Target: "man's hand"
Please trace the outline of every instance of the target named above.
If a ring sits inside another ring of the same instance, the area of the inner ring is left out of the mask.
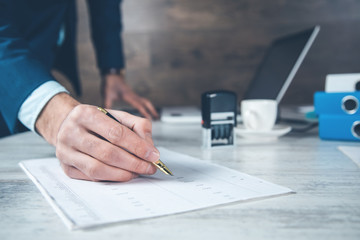
[[[121,99],[126,102],[139,111],[142,115],[148,119],[158,119],[159,116],[152,103],[147,99],[141,97],[136,94],[126,83],[122,74],[108,74],[102,79],[102,84],[103,106],[106,108],[112,108],[113,102],[119,99]]]
[[[134,116],[124,112],[108,110],[109,112],[121,122],[121,124],[110,118],[100,111],[94,106],[86,105],[81,105],[64,92],[53,97],[45,107],[39,117],[36,123],[36,129],[47,141],[56,146],[56,154],[65,173],[70,177],[78,179],[97,181],[127,181],[132,179],[141,174],[154,174],[157,168],[150,162],[156,162],[159,158],[159,151],[153,146],[151,122],[146,119]]]

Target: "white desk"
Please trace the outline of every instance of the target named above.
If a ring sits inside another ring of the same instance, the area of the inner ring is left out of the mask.
[[[119,224],[88,230],[69,231],[37,189],[18,166],[18,162],[23,159],[49,157],[54,156],[54,149],[33,133],[26,133],[0,139],[0,239],[47,239],[97,239],[182,239],[287,239],[360,239],[360,168],[347,157],[337,150],[338,145],[358,145],[360,143],[320,141],[315,133],[299,134],[290,134],[275,141],[258,143],[251,141],[238,139],[236,148],[220,148],[209,150],[201,150],[201,129],[199,125],[187,125],[179,126],[168,124],[154,123],[154,138],[157,145],[162,146],[235,169],[293,189],[297,194],[219,207],[180,214]]]

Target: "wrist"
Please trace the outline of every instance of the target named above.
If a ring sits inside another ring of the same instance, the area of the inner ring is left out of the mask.
[[[49,100],[49,101],[42,110],[37,119],[35,125],[37,132],[44,137],[46,141],[55,146],[58,132],[62,123],[75,106],[79,105],[80,103],[76,101],[76,100],[66,93],[59,93]]]
[[[124,73],[125,75],[125,70],[122,70],[118,73],[120,74],[113,73],[115,72],[111,73],[110,72],[102,77],[102,91],[104,94],[104,91],[112,91],[114,90],[121,94],[123,94],[128,91],[130,87],[128,85],[125,79]]]
[[[101,74],[103,77],[109,75],[119,75],[124,77],[125,75],[125,69],[119,68],[106,68],[101,70]]]

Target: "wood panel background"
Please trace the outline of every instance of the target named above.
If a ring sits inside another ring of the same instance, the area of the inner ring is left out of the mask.
[[[302,1],[278,0],[267,1],[257,0],[124,0],[123,5],[124,38],[127,63],[127,80],[139,94],[152,100],[156,106],[200,105],[200,96],[203,91],[217,89],[226,89],[236,91],[240,100],[267,48],[274,38],[305,29],[317,24],[321,25],[320,33],[283,100],[287,104],[311,104],[315,90],[323,90],[326,74],[333,73],[360,72],[360,0],[306,0]],[[78,0],[79,12],[79,30],[78,40],[79,62],[84,93],[80,100],[86,103],[100,104],[99,86],[100,82],[89,33],[86,4],[84,0]]]

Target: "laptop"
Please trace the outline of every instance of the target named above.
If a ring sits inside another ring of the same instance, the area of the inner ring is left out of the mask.
[[[318,34],[321,26],[316,26],[309,29],[279,38],[273,41],[257,70],[244,96],[244,99],[275,99],[279,104],[285,93],[304,59]],[[162,109],[161,120],[165,122],[182,123],[201,123],[201,110],[195,107],[166,107]]]
[[[258,69],[246,92],[245,91],[244,99],[272,99],[277,100],[278,104],[279,104],[309,50],[318,34],[321,26],[315,26],[315,27],[293,34],[282,37],[277,39],[272,43]]]

